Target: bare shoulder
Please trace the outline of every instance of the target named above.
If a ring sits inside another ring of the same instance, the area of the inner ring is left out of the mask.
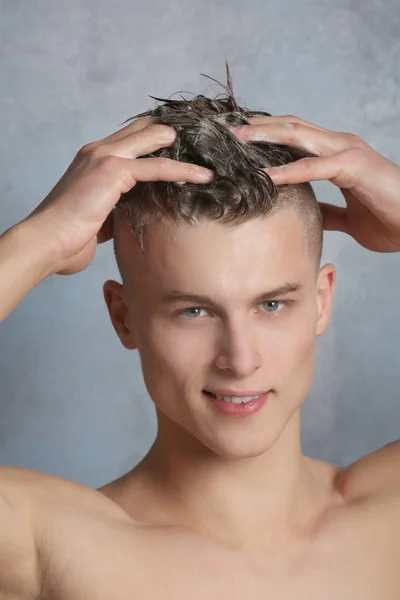
[[[338,485],[345,496],[349,498],[359,499],[377,495],[385,495],[400,498],[400,440],[396,440],[358,459],[340,472],[338,476]]]
[[[380,593],[377,589],[376,597],[389,598],[400,598],[400,554],[399,550],[400,526],[400,441],[394,441],[383,446],[358,459],[346,467],[339,470],[335,480],[335,488],[339,491],[342,502],[338,511],[334,510],[327,522],[326,535],[325,539],[331,548],[337,542],[338,555],[343,559],[343,569],[345,564],[352,565],[353,573],[358,570],[365,574],[366,579],[371,576],[371,587],[374,581],[379,583]]]
[[[64,532],[64,540],[68,542],[68,532],[72,532],[71,524],[77,521],[77,527],[97,517],[98,521],[117,523],[129,520],[127,515],[112,501],[95,490],[77,482],[26,468],[0,466],[0,599],[3,593],[13,598],[30,598],[39,596],[48,573],[50,555],[55,561],[54,550],[57,554],[57,541],[60,537],[60,532]]]
[[[360,458],[341,471],[338,476],[337,483],[342,495],[345,499],[348,509],[344,514],[348,516],[342,520],[345,526],[344,534],[348,540],[349,532],[357,532],[356,538],[363,541],[363,547],[367,552],[372,570],[381,564],[383,569],[382,574],[383,579],[388,584],[395,586],[398,598],[400,591],[400,557],[399,548],[400,526],[400,441],[396,440]]]
[[[103,511],[107,514],[126,517],[126,513],[107,497],[96,490],[78,482],[27,468],[0,466],[0,494],[6,498],[24,498],[29,505],[33,516],[38,515],[52,514],[53,511],[59,513],[65,507],[80,509],[91,508],[95,510]]]

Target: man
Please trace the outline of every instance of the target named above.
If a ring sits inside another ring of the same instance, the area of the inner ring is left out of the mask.
[[[103,289],[112,322],[125,347],[139,350],[145,381],[157,412],[158,436],[145,458],[130,472],[98,490],[31,470],[5,467],[0,468],[0,590],[4,597],[68,599],[109,598],[196,598],[396,599],[400,598],[400,500],[399,443],[391,444],[343,469],[302,455],[300,439],[300,408],[312,381],[315,336],[322,335],[329,323],[335,283],[334,265],[320,267],[321,223],[311,188],[305,182],[326,178],[343,189],[347,209],[321,204],[324,229],[345,231],[370,250],[388,252],[400,251],[400,168],[373,150],[356,136],[328,131],[294,117],[252,117],[236,105],[223,114],[230,101],[214,103],[214,112],[199,114],[200,97],[183,106],[167,102],[164,109],[80,150],[61,180],[33,213],[0,237],[0,320],[4,319],[31,289],[53,273],[74,274],[90,264],[98,242],[113,238],[124,285],[108,280]],[[280,145],[307,153],[308,157],[292,162]],[[178,114],[183,120],[168,126]],[[196,108],[197,120],[187,113]],[[195,155],[203,166],[193,164]]]

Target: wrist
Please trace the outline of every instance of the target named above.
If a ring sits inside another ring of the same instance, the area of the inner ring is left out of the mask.
[[[46,237],[45,233],[36,222],[33,218],[28,218],[9,229],[4,235],[9,236],[11,242],[14,246],[17,252],[23,254],[28,258],[32,277],[37,285],[39,283],[54,273],[54,266],[56,262],[56,253]]]

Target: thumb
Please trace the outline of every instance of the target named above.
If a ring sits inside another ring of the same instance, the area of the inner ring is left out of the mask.
[[[113,238],[113,210],[108,215],[105,221],[101,227],[97,235],[97,243],[100,244],[108,241]]]
[[[326,203],[320,202],[319,203],[320,208],[323,219],[323,226],[324,230],[331,231],[339,231],[347,233],[347,222],[346,218],[347,214],[347,209],[343,207],[340,207]]]

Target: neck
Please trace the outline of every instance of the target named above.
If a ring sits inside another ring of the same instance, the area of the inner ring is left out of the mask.
[[[162,414],[158,414],[158,433],[152,448],[139,466],[141,471],[148,474],[159,498],[165,498],[165,506],[172,507],[173,514],[178,515],[179,523],[219,540],[240,546],[244,540],[253,540],[258,532],[270,532],[269,538],[287,536],[288,531],[301,526],[312,518],[316,511],[316,503],[321,503],[321,493],[317,494],[317,489],[321,490],[321,482],[317,483],[316,462],[302,455],[300,429],[300,411],[294,413],[279,437],[263,455],[247,458],[228,458],[216,455],[185,430]]]

